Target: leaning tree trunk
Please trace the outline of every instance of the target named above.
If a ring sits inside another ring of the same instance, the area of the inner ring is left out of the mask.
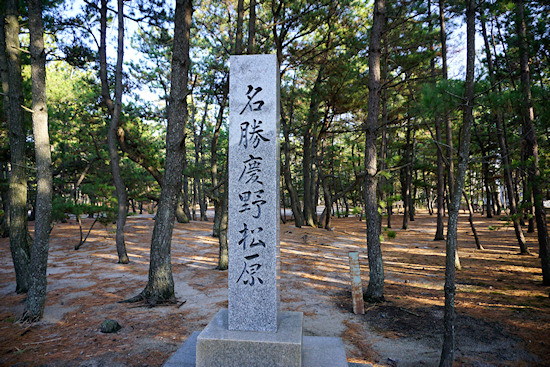
[[[477,231],[475,225],[473,221],[473,209],[470,201],[465,191],[463,189],[463,196],[467,206],[468,207],[469,219],[470,226],[475,239],[476,247],[479,250],[484,250],[483,246],[481,245]]]
[[[517,208],[515,199],[516,195],[515,195],[508,149],[506,142],[504,124],[501,111],[496,111],[495,118],[497,134],[497,138],[499,146],[505,186],[508,202],[509,210],[521,254],[529,254],[529,250],[522,230],[517,212]],[[482,31],[484,40],[489,75],[492,87],[497,86],[487,33],[484,18],[485,17],[481,16]],[[498,89],[500,92],[500,85],[498,85]]]
[[[190,32],[193,8],[191,0],[177,0],[175,9],[173,51],[171,78],[171,87],[169,100],[170,104],[166,135],[166,158],[164,178],[151,242],[151,255],[148,282],[144,290],[132,300],[139,300],[144,299],[151,304],[173,301],[175,297],[174,292],[174,284],[171,265],[171,244],[177,201],[181,189],[182,181],[183,160],[184,160],[182,143],[184,139],[186,123],[188,115],[186,99],[187,95],[188,74],[190,63],[189,52]]]
[[[378,118],[380,105],[381,77],[380,71],[381,39],[385,15],[385,0],[375,0],[373,18],[369,46],[369,78],[368,87],[369,91],[368,102],[368,112],[364,127],[366,136],[365,149],[365,165],[366,173],[364,187],[366,220],[367,228],[367,242],[369,266],[369,282],[365,297],[368,301],[379,302],[384,300],[384,274],[382,256],[379,236],[380,232],[377,195],[377,152],[376,147],[378,127]]]
[[[436,231],[434,241],[438,241],[445,240],[444,233],[444,223],[443,219],[444,215],[444,196],[445,192],[444,171],[445,170],[443,152],[440,145],[442,141],[442,122],[440,114],[436,110],[435,115],[435,124],[437,151],[437,165],[436,176],[437,186],[436,190],[437,200],[437,218]],[[434,79],[434,87],[436,78],[435,57],[430,60],[430,65],[431,73]],[[428,4],[428,11],[431,19],[431,1]],[[430,32],[432,29],[432,21],[430,20],[429,24]],[[434,50],[433,41],[430,45],[430,49]]]
[[[537,231],[543,279],[543,285],[550,285],[550,254],[548,234],[545,211],[542,203],[543,199],[540,187],[542,183],[541,179],[539,161],[538,146],[534,123],[534,113],[532,103],[530,81],[529,58],[526,36],[526,27],[524,15],[524,7],[523,0],[517,0],[517,22],[520,57],[521,79],[521,87],[523,98],[522,104],[523,130],[523,134],[525,145],[528,176],[532,194],[534,198],[535,215],[537,227]]]
[[[5,4],[6,8],[5,25],[6,56],[7,56],[9,97],[8,116],[11,172],[9,184],[10,216],[9,230],[10,246],[16,277],[16,293],[28,292],[30,284],[30,244],[28,240],[27,215],[27,193],[26,156],[25,152],[26,136],[21,107],[23,103],[21,72],[21,64],[19,36],[18,7],[19,2],[15,0],[8,0]]]
[[[453,143],[452,134],[452,126],[450,114],[448,111],[444,111],[445,119],[446,136],[447,150],[447,173],[449,193],[452,195],[454,191],[453,185],[455,181],[454,178]],[[445,22],[445,13],[444,15],[445,0],[439,0],[439,10],[440,32],[441,45],[442,65],[442,77],[444,81],[448,80],[447,58],[447,54]]]
[[[103,99],[111,116],[111,119],[107,135],[110,164],[118,202],[116,238],[116,245],[119,262],[123,264],[130,263],[126,251],[124,236],[124,229],[126,221],[127,209],[127,197],[126,188],[122,179],[117,146],[117,136],[120,125],[120,119],[122,103],[122,74],[124,43],[124,27],[123,0],[118,0],[118,32],[117,61],[115,75],[115,102],[111,98],[109,88],[107,72],[106,44],[107,22],[107,6],[108,0],[101,0],[101,27],[99,55],[100,59],[100,72],[101,86]]]
[[[52,209],[52,183],[51,154],[48,127],[48,114],[46,100],[46,61],[43,36],[42,5],[41,0],[31,0],[28,2],[29,10],[30,48],[31,58],[32,102],[32,119],[36,161],[37,179],[36,214],[34,237],[34,241],[31,251],[31,280],[24,312],[23,319],[27,321],[37,321],[42,317],[46,299],[47,273],[47,267]]]
[[[458,168],[449,210],[449,216],[447,228],[446,251],[446,267],[444,291],[445,295],[444,322],[444,338],[440,362],[440,366],[451,367],[453,363],[455,346],[455,321],[456,317],[455,310],[455,260],[457,245],[457,229],[459,209],[469,157],[471,132],[471,128],[473,121],[474,83],[475,43],[475,0],[468,0],[466,4],[467,30],[467,53],[465,91],[463,110],[463,124],[458,156]]]

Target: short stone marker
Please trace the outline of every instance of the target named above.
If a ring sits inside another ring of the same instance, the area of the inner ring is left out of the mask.
[[[364,314],[364,306],[361,275],[360,271],[359,256],[359,252],[349,252],[349,259],[350,273],[352,294],[353,306],[353,312],[356,314]]]

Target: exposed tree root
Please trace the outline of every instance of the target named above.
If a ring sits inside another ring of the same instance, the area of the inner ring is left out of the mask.
[[[147,297],[142,293],[128,299],[117,302],[120,303],[143,303],[140,305],[135,306],[137,307],[147,307],[151,308],[155,307],[162,306],[178,305],[178,301],[174,296],[168,299],[162,299],[159,297]],[[186,301],[184,301],[177,307],[181,307]]]

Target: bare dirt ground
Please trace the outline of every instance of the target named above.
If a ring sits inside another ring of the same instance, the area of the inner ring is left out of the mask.
[[[131,264],[117,265],[113,230],[98,225],[79,251],[72,250],[79,238],[78,225],[73,221],[56,225],[52,233],[48,275],[48,295],[43,321],[32,325],[21,325],[16,320],[24,308],[25,295],[14,294],[15,281],[8,239],[0,239],[0,366],[160,366],[196,330],[201,330],[220,309],[227,306],[226,273],[215,270],[218,250],[217,240],[211,236],[212,222],[196,222],[175,225],[172,258],[178,304],[153,308],[117,303],[139,293],[147,281],[152,218],[141,216],[128,218],[126,242]],[[386,303],[365,305],[366,315],[354,315],[351,311],[348,259],[348,251],[359,251],[365,290],[368,280],[368,262],[365,243],[365,224],[356,218],[335,219],[333,231],[310,228],[296,228],[290,223],[281,226],[281,309],[304,312],[304,335],[337,336],[343,339],[349,362],[369,363],[375,366],[437,366],[442,340],[443,296],[445,243],[432,241],[435,231],[435,217],[420,213],[407,231],[395,229],[396,239],[386,238],[382,245],[386,279]],[[550,310],[549,287],[543,287],[535,235],[526,233],[533,256],[519,256],[513,229],[497,219],[488,219],[477,216],[475,220],[485,251],[476,250],[466,217],[460,217],[459,252],[463,269],[457,273],[457,329],[456,366],[550,366]],[[102,334],[99,330],[104,319],[116,319],[123,327],[117,334]],[[393,228],[400,228],[401,216],[393,216]]]

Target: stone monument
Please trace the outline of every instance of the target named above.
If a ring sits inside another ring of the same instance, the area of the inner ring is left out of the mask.
[[[221,309],[200,334],[195,332],[181,348],[166,362],[165,366],[192,366],[203,367],[226,366],[280,366],[290,367],[313,366],[342,367],[347,365],[343,344],[339,338],[302,337],[303,313],[279,311],[279,225],[280,219],[279,176],[279,69],[276,55],[230,56],[229,186],[228,197],[229,208],[228,237],[229,267],[228,274],[228,309]]]
[[[279,71],[276,55],[230,56],[229,113],[229,153],[228,232],[229,269],[228,282],[229,295],[228,324],[230,330],[277,332],[277,316],[279,307],[278,276],[280,203],[279,196],[279,94]]]

